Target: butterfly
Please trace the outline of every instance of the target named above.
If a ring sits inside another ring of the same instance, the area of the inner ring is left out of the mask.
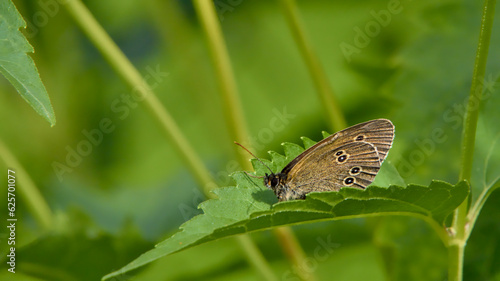
[[[336,191],[345,186],[354,187],[364,189],[373,181],[386,157],[394,139],[394,126],[390,120],[384,119],[377,119],[355,125],[329,136],[306,150],[295,158],[278,173],[264,174],[264,185],[274,192],[279,201],[285,201],[305,198],[306,194],[311,192]]]

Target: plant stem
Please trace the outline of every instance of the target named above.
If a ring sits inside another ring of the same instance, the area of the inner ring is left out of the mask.
[[[236,85],[227,49],[223,37],[220,25],[216,15],[215,7],[213,2],[204,0],[195,0],[194,5],[206,36],[210,52],[216,71],[216,75],[221,92],[224,105],[225,118],[228,124],[230,136],[234,139],[242,142],[249,140],[249,136],[247,126],[243,116],[243,112]],[[291,241],[295,241],[295,243],[288,243],[283,246],[283,250],[288,254],[287,256],[294,266],[299,267],[304,263],[304,252],[290,228],[286,227],[281,227],[274,230],[275,235],[285,237]],[[245,153],[243,155],[241,150],[237,150],[238,162],[243,168],[248,170],[252,168]],[[266,276],[266,272],[271,272],[270,268],[258,268],[263,276]],[[264,265],[269,266],[266,262],[259,265]],[[313,280],[312,277],[304,280]]]
[[[470,92],[466,113],[462,137],[461,160],[461,167],[459,177],[460,180],[465,180],[470,181],[473,162],[474,149],[478,117],[479,115],[480,103],[482,99],[484,79],[489,47],[494,15],[496,0],[485,0],[483,8],[483,13],[479,38]]]
[[[247,260],[256,268],[259,269],[259,272],[265,280],[272,281],[277,281],[278,279],[272,270],[262,254],[256,245],[251,239],[249,235],[238,235],[237,240],[242,248],[245,252],[243,253],[247,256]]]
[[[207,39],[210,53],[214,66],[223,104],[223,108],[226,122],[229,129],[229,133],[235,140],[242,141],[249,139],[241,105],[229,57],[217,18],[213,2],[204,0],[194,0],[194,5]],[[258,248],[253,242],[248,235],[240,235],[237,239],[243,249],[247,259],[261,275],[266,280],[278,280],[271,268]],[[251,169],[250,161],[238,150],[236,146],[233,146],[241,166],[247,170]]]
[[[296,269],[295,273],[296,272],[302,280],[314,281],[315,279],[314,275],[310,272],[308,272],[304,269],[307,265],[305,262],[306,256],[299,243],[297,239],[289,227],[281,227],[279,228],[275,228],[274,231],[275,235],[276,235],[281,246],[284,250],[289,259],[293,261],[294,267]]]
[[[330,127],[335,131],[340,131],[346,127],[346,122],[341,108],[334,94],[327,77],[315,52],[306,35],[305,30],[301,21],[295,0],[280,0],[280,2],[287,20],[288,25],[292,32],[295,40],[305,61],[318,94],[321,102],[327,115]]]
[[[479,39],[473,73],[469,100],[467,106],[462,137],[461,156],[461,165],[459,175],[459,180],[466,180],[470,182],[472,170],[477,124],[482,97],[483,89],[483,81],[486,67],[492,27],[493,23],[496,0],[485,0],[483,6],[483,11]],[[468,235],[468,229],[472,228],[468,219],[468,201],[467,197],[455,212],[452,230],[455,232],[448,247],[449,253],[449,281],[462,281],[464,247],[466,243]]]
[[[140,94],[152,112],[154,116],[159,122],[170,141],[183,159],[197,180],[201,185],[206,195],[213,198],[213,194],[209,191],[216,186],[210,174],[181,131],[172,117],[156,96],[151,88],[143,78],[139,72],[126,57],[100,25],[85,6],[78,0],[68,0],[65,5],[70,14],[107,61],[129,86]],[[154,81],[158,83],[162,81]]]
[[[220,90],[221,98],[223,102],[223,110],[229,131],[229,135],[236,141],[241,142],[249,140],[249,136],[235,80],[231,64],[213,2],[204,0],[194,0],[193,2],[202,27],[206,36],[207,41],[211,57],[216,73],[217,80]],[[247,156],[235,145],[233,145],[238,158],[239,162],[246,171],[252,168]]]
[[[16,191],[19,191],[20,197],[25,201],[25,205],[27,205],[31,213],[44,230],[48,230],[52,228],[53,216],[49,206],[31,178],[24,168],[4,144],[0,139],[0,159],[3,159],[7,167],[15,171],[16,187]]]
[[[462,280],[463,276],[463,272],[462,270],[463,266],[464,248],[464,244],[462,243],[456,243],[449,246],[448,247],[448,254],[449,258],[448,263],[448,280]]]

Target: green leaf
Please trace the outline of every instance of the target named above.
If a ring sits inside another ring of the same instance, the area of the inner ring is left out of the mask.
[[[54,112],[47,92],[40,78],[33,60],[27,53],[35,51],[19,30],[20,27],[26,28],[25,22],[11,1],[12,0],[0,1],[0,71],[11,83],[25,100],[29,104],[34,108],[36,112],[42,116],[53,126],[56,122]]]
[[[343,188],[338,192],[309,193],[305,200],[300,200],[276,203],[276,199],[272,191],[265,188],[260,180],[256,180],[243,172],[236,172],[232,176],[237,183],[236,187],[221,188],[214,191],[218,198],[203,202],[199,206],[205,213],[195,217],[181,226],[181,231],[160,243],[153,249],[145,253],[121,269],[105,276],[104,280],[129,271],[151,262],[159,258],[199,244],[238,234],[268,229],[273,227],[325,220],[333,220],[376,215],[404,215],[420,217],[443,226],[445,218],[468,196],[469,187],[465,182],[461,182],[456,185],[452,185],[441,181],[433,181],[429,186],[413,185],[402,187],[393,185],[388,188],[374,186],[370,186],[365,190],[350,188]],[[262,160],[275,170],[281,170],[285,164],[305,150],[296,144],[284,143],[286,157],[274,152],[270,152],[273,162]],[[257,176],[269,172],[259,161],[253,161]],[[399,182],[400,178],[394,180]]]

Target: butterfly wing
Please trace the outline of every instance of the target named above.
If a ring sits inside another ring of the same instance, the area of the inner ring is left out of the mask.
[[[313,191],[321,191],[338,190],[344,186],[350,186],[364,188],[373,181],[392,144],[394,136],[394,127],[390,121],[385,119],[377,119],[353,126],[328,137],[305,151],[288,164],[281,173],[287,175],[287,188],[292,190],[294,194],[303,195]]]
[[[351,186],[360,188],[364,188],[372,182],[380,168],[379,156],[374,146],[368,143],[363,142],[349,143],[332,150],[321,152],[298,169],[292,169],[287,178],[287,187],[296,193],[305,194],[314,191],[337,191],[344,186]]]
[[[377,119],[355,125],[338,132],[328,137],[309,148],[294,159],[282,170],[282,173],[288,173],[300,163],[307,162],[308,157],[313,157],[324,149],[328,150],[338,146],[353,142],[368,142],[375,146],[381,163],[384,161],[392,144],[394,136],[394,126],[390,120],[384,119]]]

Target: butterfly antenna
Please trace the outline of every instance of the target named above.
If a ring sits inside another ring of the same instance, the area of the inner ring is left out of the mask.
[[[246,171],[244,171],[247,175],[248,176],[254,178],[264,178],[264,176],[256,176],[251,174]]]
[[[266,167],[271,173],[271,174],[275,174],[274,173],[268,166],[251,152],[249,150],[239,143],[235,141],[234,143],[239,146],[243,148],[245,150],[256,159]]]

